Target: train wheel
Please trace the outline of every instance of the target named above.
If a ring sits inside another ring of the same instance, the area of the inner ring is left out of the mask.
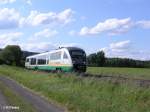
[[[63,72],[62,71],[61,68],[56,68],[56,72],[59,73]]]

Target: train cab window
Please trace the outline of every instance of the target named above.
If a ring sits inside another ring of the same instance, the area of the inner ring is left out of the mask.
[[[84,51],[80,50],[71,50],[70,53],[72,60],[85,61],[86,61],[86,55]]]
[[[68,59],[68,57],[66,53],[64,51],[63,59]]]

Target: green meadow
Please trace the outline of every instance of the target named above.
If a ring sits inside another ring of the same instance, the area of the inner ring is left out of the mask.
[[[64,74],[66,73],[60,73],[56,74],[52,73],[39,72],[25,69],[23,68],[13,67],[2,65],[4,66],[0,66],[0,74],[11,78],[15,80],[19,83],[37,93],[48,99],[51,102],[60,106],[64,107],[68,109],[68,111],[77,112],[149,112],[150,110],[150,88],[145,88],[134,85],[132,85],[125,83],[112,83],[109,81],[101,80],[94,78],[84,78],[70,73]],[[124,75],[128,77],[132,77],[145,78],[149,77],[150,70],[148,69],[141,69],[137,68],[133,69],[124,68],[88,68],[87,72],[98,74],[122,75]]]
[[[88,67],[87,72],[88,73],[90,73],[96,75],[108,75],[113,76],[111,75],[118,76],[122,76],[127,78],[146,79],[150,79],[150,69],[148,68],[132,68],[116,67]]]

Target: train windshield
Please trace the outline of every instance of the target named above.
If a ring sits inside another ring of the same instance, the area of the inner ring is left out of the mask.
[[[80,50],[71,50],[70,53],[72,60],[85,61],[86,59],[86,55],[84,51]]]

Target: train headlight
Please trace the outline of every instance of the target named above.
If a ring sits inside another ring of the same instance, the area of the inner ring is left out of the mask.
[[[72,61],[73,65],[75,62],[76,61]]]

